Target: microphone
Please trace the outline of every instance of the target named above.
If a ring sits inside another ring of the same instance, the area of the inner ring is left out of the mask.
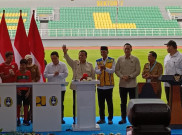
[[[77,73],[76,69],[78,68],[74,67],[74,71],[72,72],[75,72],[75,75],[73,79],[75,80],[73,81],[78,81],[77,78]],[[79,63],[77,63],[77,66],[79,66]]]

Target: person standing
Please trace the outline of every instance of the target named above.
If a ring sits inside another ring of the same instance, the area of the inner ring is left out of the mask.
[[[146,82],[150,83],[151,82],[156,82],[157,84],[157,98],[161,98],[161,93],[162,89],[161,86],[161,82],[158,78],[163,74],[163,69],[162,64],[156,61],[157,57],[157,55],[154,51],[150,51],[148,55],[148,61],[150,62],[145,64],[143,69],[142,76],[145,80],[146,78]]]
[[[65,80],[68,75],[68,70],[66,64],[60,61],[59,62],[59,57],[58,52],[54,51],[51,54],[51,58],[52,62],[47,65],[44,72],[44,77],[48,79],[48,82],[65,82]],[[62,117],[61,115],[62,120],[62,124],[65,124],[65,122],[63,118],[64,118],[64,98],[66,90],[66,88],[64,85],[62,88],[63,91],[61,91],[61,94],[62,98],[61,96],[62,101],[61,99],[62,111]]]
[[[20,109],[22,105],[22,101],[23,101],[24,115],[23,125],[27,126],[31,125],[30,124],[28,120],[28,111],[29,101],[30,91],[30,87],[23,86],[25,87],[18,87],[17,90],[17,120],[18,118],[17,122],[17,126],[20,126],[21,122],[20,121]],[[16,71],[15,78],[16,78],[16,82],[21,82],[19,83],[28,82],[32,82],[30,70],[29,72],[26,68],[27,64],[27,60],[25,59],[21,59],[20,64],[20,69]]]
[[[18,65],[14,62],[12,62],[14,57],[14,56],[13,52],[6,52],[5,55],[5,62],[0,65],[0,76],[2,80],[2,83],[11,83],[16,81],[15,78],[15,74],[18,69]]]
[[[30,55],[26,55],[25,58],[27,61],[27,71],[28,69],[31,73],[32,82],[39,82],[40,80],[40,72],[38,66],[32,63],[32,56]]]
[[[116,64],[115,72],[118,77],[120,78],[119,89],[121,101],[121,106],[122,120],[117,124],[122,124],[126,123],[126,113],[127,95],[129,92],[129,96],[131,100],[132,99],[135,98],[136,88],[137,85],[136,78],[140,73],[140,63],[138,58],[132,55],[131,56],[132,49],[132,45],[128,43],[126,43],[123,48],[125,55],[118,58],[118,60]]]
[[[28,55],[25,56],[25,58],[27,61],[27,68],[25,68],[31,72],[31,76],[32,82],[39,82],[40,80],[40,72],[38,66],[32,63],[32,56],[28,54]],[[28,120],[31,120],[32,122],[32,88],[30,88],[30,94],[29,99],[30,109],[28,113]]]
[[[173,75],[177,74],[182,75],[182,55],[177,49],[177,45],[175,41],[171,40],[167,43],[163,45],[166,45],[167,47],[167,52],[170,53],[166,55],[164,61],[164,74],[167,75]],[[164,83],[165,87],[165,90],[167,102],[169,103],[169,98],[170,84],[166,82]],[[182,89],[181,90],[182,92]]]
[[[97,87],[98,98],[99,108],[100,120],[96,123],[101,124],[105,123],[105,100],[107,101],[108,109],[108,115],[109,113],[108,120],[108,124],[113,124],[112,120],[113,118],[113,101],[112,97],[114,84],[114,78],[113,74],[115,70],[115,61],[113,58],[109,57],[108,56],[108,47],[106,46],[101,46],[100,50],[102,58],[96,60],[96,63],[95,72],[97,75],[97,79],[100,80],[100,84]]]
[[[64,57],[66,60],[69,66],[72,68],[73,74],[72,80],[80,80],[85,73],[90,77],[93,79],[95,79],[95,72],[92,64],[86,61],[87,57],[87,52],[84,50],[79,51],[79,60],[75,60],[71,59],[67,53],[68,49],[67,49],[66,45],[63,45],[62,49],[64,53]],[[73,90],[73,120],[74,120],[73,124],[75,124],[75,110],[76,104],[75,106],[76,100],[76,93],[73,86],[72,87],[72,83],[69,88]]]

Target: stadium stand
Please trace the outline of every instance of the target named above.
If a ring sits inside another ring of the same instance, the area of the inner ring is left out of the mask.
[[[129,7],[99,6],[97,7],[61,7],[59,10],[59,19],[54,19],[55,14],[54,13],[54,8],[50,7],[37,7],[36,12],[36,16],[37,24],[38,28],[40,28],[41,21],[47,21],[49,27],[39,29],[42,33],[47,30],[47,35],[51,37],[96,37],[101,36],[99,37],[105,36],[103,37],[112,36],[182,36],[182,31],[178,22],[179,16],[182,15],[182,8],[179,6],[168,6],[164,9],[166,9],[166,14],[168,14],[170,18],[169,20],[164,19],[161,13],[160,8],[156,6],[136,7]],[[5,15],[8,28],[10,35],[10,37],[14,37],[16,33],[17,25],[19,17],[19,10],[22,9],[22,15],[24,22],[25,28],[28,30],[30,22],[30,8],[0,8],[0,18],[1,18],[3,10],[7,11]]]
[[[1,8],[0,11],[0,19],[1,19],[3,12],[4,9],[5,11],[5,16],[6,22],[9,27],[9,29],[13,28],[14,30],[17,29],[10,26],[16,26],[17,22],[18,23],[20,12],[20,10],[22,10],[22,14],[23,20],[25,24],[29,22],[30,22],[30,8]]]
[[[29,24],[30,26],[30,20],[31,16],[30,15],[30,10],[31,12],[30,8],[0,8],[0,20],[1,22],[2,13],[3,15],[3,10],[5,10],[5,18],[7,25],[7,26],[9,33],[10,37],[15,37],[16,33],[17,25],[19,20],[20,10],[22,10],[22,16],[25,28],[27,31],[28,34]],[[40,22],[37,21],[37,23],[36,21],[38,27],[39,29]]]
[[[158,7],[117,7],[119,8],[113,7],[64,7],[60,9],[60,21],[50,21],[48,26],[49,30],[49,35],[54,37],[55,36],[163,36],[182,35],[182,32],[178,23],[177,20],[165,20],[162,15]]]

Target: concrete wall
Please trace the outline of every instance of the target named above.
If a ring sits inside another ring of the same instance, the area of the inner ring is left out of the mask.
[[[182,6],[182,0],[124,0],[124,6],[156,6],[160,7],[173,6]]]
[[[42,40],[44,47],[62,47],[63,44],[66,44],[68,46],[102,46],[104,45],[109,46],[122,46],[126,43],[129,43],[133,45],[134,46],[162,46],[170,40],[175,40],[177,44],[181,46],[182,44],[182,38],[173,38],[175,37],[161,38],[158,37],[154,38],[133,38],[130,37],[126,38],[112,38],[94,39],[68,39],[64,38],[60,39],[44,39]],[[12,44],[14,44],[14,40],[12,40]]]
[[[34,7],[32,8],[39,7],[52,7],[56,8],[63,7],[72,7],[77,6],[81,7],[90,6],[96,6],[96,0],[73,0],[75,1],[67,0],[0,0],[0,7]]]
[[[170,40],[172,40],[171,39],[176,41],[178,45],[182,45],[182,39],[168,38],[153,38],[155,39],[147,38],[149,39],[145,38],[146,39],[140,38],[135,39],[131,38],[128,38],[124,39],[84,39],[72,39],[66,40],[68,39],[49,40],[43,40],[43,43],[45,47],[50,47],[54,46],[55,47],[60,47],[64,44],[66,44],[68,46],[104,46],[102,45],[109,46],[122,46],[126,43],[129,43],[133,45],[134,46],[162,46]]]

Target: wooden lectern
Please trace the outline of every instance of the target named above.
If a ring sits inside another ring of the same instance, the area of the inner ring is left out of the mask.
[[[171,111],[171,118],[170,127],[173,128],[182,128],[182,100],[181,87],[180,87],[182,84],[182,76],[168,75],[162,75],[161,80],[163,82],[167,82],[171,85],[169,97],[169,104]]]
[[[138,83],[137,88],[138,93],[136,94],[138,94],[138,98],[157,98],[157,83],[153,82],[149,83]]]
[[[98,84],[101,82],[94,80],[92,81],[72,81],[72,84],[74,88],[75,91],[76,89],[77,103],[77,124],[73,124],[72,129],[73,127],[73,131],[89,131],[100,130],[100,128],[98,124],[96,124],[95,104],[95,92],[96,84]]]

